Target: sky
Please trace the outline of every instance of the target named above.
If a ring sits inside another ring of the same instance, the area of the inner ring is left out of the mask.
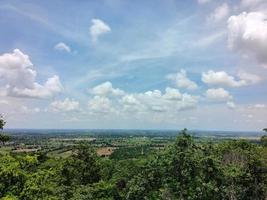
[[[179,129],[183,128],[207,130],[259,131],[267,125],[267,0],[135,0],[92,0],[88,1],[54,0],[38,1],[0,0],[0,112],[7,122],[6,128],[15,128],[92,129],[96,128],[107,129]]]

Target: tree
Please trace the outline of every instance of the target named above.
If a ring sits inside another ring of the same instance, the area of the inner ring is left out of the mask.
[[[262,145],[266,147],[267,147],[267,135],[263,135],[260,140]]]
[[[0,134],[0,140],[3,145],[6,145],[4,144],[10,140],[10,136],[4,134]]]
[[[101,181],[100,182],[92,184],[86,185],[82,185],[78,187],[77,188],[74,192],[74,194],[71,200],[120,200],[121,198],[116,188],[113,184]]]
[[[97,160],[97,156],[95,152],[90,146],[84,144],[77,146],[75,150],[73,155],[64,161],[61,171],[62,177],[62,181],[63,185],[69,186],[74,185],[84,185],[94,183],[99,181],[100,179],[100,167],[98,164]]]
[[[0,115],[0,129],[3,130],[4,126],[6,124],[6,120],[5,122],[2,115]]]
[[[260,140],[262,145],[266,147],[267,147],[267,135],[263,135]],[[264,128],[263,131],[267,132],[267,128]]]
[[[0,140],[3,145],[10,140],[10,137],[7,135],[0,133]],[[6,123],[4,120],[2,115],[0,115],[0,130],[3,130],[4,126]]]
[[[9,155],[4,155],[6,156],[0,156],[0,198],[5,196],[9,194],[12,195],[18,196],[23,189],[27,176],[24,170],[21,169],[19,160]]]

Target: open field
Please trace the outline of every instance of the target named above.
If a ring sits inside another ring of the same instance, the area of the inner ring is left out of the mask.
[[[178,131],[129,130],[45,130],[9,130],[5,131],[12,137],[12,142],[4,147],[0,147],[0,153],[6,153],[10,152],[15,153],[28,153],[41,152],[50,157],[67,157],[73,154],[72,149],[81,143],[88,143],[94,148],[99,156],[108,157],[112,155],[113,158],[119,156],[133,158],[133,155],[138,157],[158,151],[164,150],[166,147],[174,142],[177,135]],[[206,132],[198,131],[192,133],[197,141],[202,142],[217,142],[235,139],[242,139],[250,141],[254,143],[258,143],[262,133],[239,132],[241,133],[233,132]]]

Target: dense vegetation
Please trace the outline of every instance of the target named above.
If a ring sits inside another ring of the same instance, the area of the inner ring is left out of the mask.
[[[108,139],[98,140],[88,140],[82,143],[66,146],[53,140],[57,145],[51,151],[46,140],[42,141],[43,147],[47,147],[44,151],[30,152],[0,151],[0,198],[4,200],[15,200],[19,199],[28,200],[95,200],[100,199],[113,200],[127,199],[131,200],[156,199],[170,200],[175,199],[198,199],[202,200],[217,199],[226,199],[233,200],[237,199],[258,200],[267,198],[267,136],[262,136],[260,145],[244,140],[234,140],[210,142],[195,139],[184,130],[177,137],[175,142],[164,144],[163,140],[156,140],[152,143],[144,137],[123,139],[116,136],[116,140]],[[95,147],[99,147],[100,143],[115,148],[111,156],[107,158],[97,156]],[[11,139],[8,135],[0,133],[1,149],[5,148],[5,143]],[[0,130],[4,127],[5,123],[2,117],[0,117]],[[64,156],[56,156],[66,152],[70,152]],[[29,141],[35,143],[35,139]]]
[[[134,200],[149,199],[259,199],[266,199],[267,180],[266,171],[266,162],[263,158],[266,147],[240,140],[235,140],[217,143],[197,142],[189,135],[184,130],[177,138],[175,142],[164,150],[136,157],[120,152],[114,158],[102,158],[97,156],[93,148],[88,144],[81,144],[75,147],[72,154],[65,158],[48,157],[43,153],[23,154],[17,154],[11,153],[0,156],[0,198],[5,199],[23,199],[27,200],[48,199],[69,199],[73,200],[108,199],[130,199]],[[132,149],[133,155],[137,149]]]

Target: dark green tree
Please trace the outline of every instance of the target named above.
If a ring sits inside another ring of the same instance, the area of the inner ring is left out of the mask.
[[[95,152],[92,148],[92,147],[86,144],[81,144],[75,148],[72,156],[68,158],[67,158],[63,164],[61,171],[62,177],[62,183],[65,185],[70,186],[74,184],[77,185],[84,185],[94,183],[99,181],[100,179],[100,168],[97,161],[97,156]]]
[[[263,135],[261,138],[261,140],[260,140],[262,145],[266,147],[267,147],[267,135]],[[263,131],[266,132],[267,132],[267,128],[264,128]]]
[[[267,147],[267,135],[263,135],[260,140],[262,145],[265,147]]]
[[[0,129],[3,130],[4,126],[6,123],[2,115],[0,115]]]

